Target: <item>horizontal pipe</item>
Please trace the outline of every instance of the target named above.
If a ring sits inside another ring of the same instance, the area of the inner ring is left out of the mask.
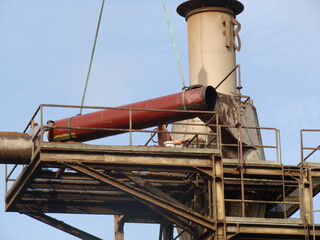
[[[26,164],[30,163],[32,154],[32,138],[30,135],[22,133],[14,132],[0,132],[0,164]]]
[[[132,129],[141,129],[187,119],[196,117],[202,114],[197,113],[173,111],[169,112],[161,111],[126,110],[113,109],[115,110],[104,110],[55,121],[53,123],[53,128],[50,129],[48,136],[49,141],[59,142],[70,141],[83,142],[122,133],[118,131],[107,131],[88,129],[78,129],[81,128],[98,128],[129,129],[131,124]],[[200,87],[182,92],[144,101],[122,106],[120,108],[150,109],[171,110],[206,110],[212,111],[215,109],[217,94],[215,90],[211,85],[206,87]]]

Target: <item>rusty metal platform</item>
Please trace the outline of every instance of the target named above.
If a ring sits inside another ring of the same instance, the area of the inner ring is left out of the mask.
[[[100,239],[46,215],[46,213],[57,213],[108,214],[125,216],[125,222],[150,222],[163,224],[170,222],[184,231],[200,239],[303,239],[307,236],[315,236],[315,239],[320,239],[320,226],[307,224],[303,216],[299,219],[289,219],[291,215],[299,209],[303,212],[308,210],[300,207],[304,200],[300,197],[299,190],[303,185],[308,190],[312,190],[311,198],[320,191],[320,167],[313,164],[312,167],[284,166],[278,162],[266,161],[245,162],[243,170],[245,175],[241,178],[238,159],[222,159],[218,150],[189,148],[189,149],[137,146],[110,146],[73,143],[43,143],[37,149],[31,163],[23,169],[6,195],[6,211],[23,213],[83,239]],[[250,209],[258,209],[262,207],[266,210],[264,216],[256,217]],[[311,182],[303,184],[303,170],[307,171]],[[257,197],[253,198],[253,192]]]
[[[32,162],[22,173],[6,196],[7,211],[34,211],[34,206],[44,212],[121,214],[129,211],[140,212],[141,204],[111,185],[103,185],[99,179],[105,176],[109,177],[110,181],[130,183],[123,172],[131,172],[132,177],[142,178],[155,186],[159,186],[167,191],[173,191],[175,195],[182,194],[185,188],[177,190],[176,187],[186,185],[188,175],[197,171],[201,173],[201,169],[210,169],[212,162],[210,158],[214,154],[214,150],[196,149],[183,149],[152,147],[114,146],[102,146],[83,144],[43,143],[40,150]],[[91,173],[98,174],[97,179],[92,179]],[[40,200],[41,205],[37,204]],[[130,209],[129,205],[134,206]]]
[[[42,106],[40,106],[30,122],[34,121],[36,114],[40,113],[40,124],[38,129],[33,129],[32,142],[32,160],[19,171],[16,164],[6,175],[7,186],[6,191],[6,211],[22,213],[82,239],[101,239],[47,215],[49,213],[84,214],[106,214],[115,216],[115,240],[124,240],[123,226],[126,222],[139,223],[160,223],[160,234],[167,234],[163,239],[173,239],[173,229],[177,228],[178,235],[174,239],[221,240],[231,240],[312,239],[320,239],[320,226],[314,223],[313,197],[320,191],[320,163],[304,161],[320,148],[301,146],[308,155],[296,166],[283,165],[279,156],[278,130],[273,128],[245,127],[241,125],[219,125],[219,114],[213,112],[211,118],[201,124],[195,123],[191,131],[187,132],[191,137],[187,144],[175,148],[152,146],[147,146],[155,135],[164,132],[155,130],[120,129],[129,136],[129,145],[95,145],[72,142],[60,143],[45,141],[45,134],[53,126],[43,125]],[[262,129],[274,131],[276,144],[265,146],[258,140]],[[152,137],[140,146],[133,146],[133,135],[146,134]],[[274,149],[275,161],[259,160],[264,159],[263,149]],[[249,132],[258,137],[255,141],[250,141],[245,137]],[[198,126],[211,128],[209,133],[196,130]],[[245,158],[243,152],[247,154],[252,150],[258,154]],[[208,142],[203,142],[199,136],[205,136]],[[298,218],[291,217],[300,209]],[[233,137],[226,140],[226,136],[233,132]],[[103,131],[113,131],[116,129],[103,129]]]

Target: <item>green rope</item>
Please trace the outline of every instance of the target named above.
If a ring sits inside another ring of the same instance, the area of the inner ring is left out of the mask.
[[[173,46],[176,59],[176,60],[178,67],[179,71],[181,80],[183,87],[182,89],[185,89],[186,87],[181,65],[177,49],[173,33],[169,17],[167,10],[166,4],[164,0],[162,0],[162,2],[164,10],[166,17],[166,19],[168,27],[170,33],[171,41]]]
[[[100,13],[96,30],[94,42],[91,54],[90,62],[87,74],[84,90],[82,98],[80,112],[80,116],[82,113],[83,107],[85,99],[87,88],[90,76],[92,66],[95,50],[98,37],[99,30],[102,16],[103,12],[104,4],[105,4],[105,0],[102,0],[102,4],[101,6]]]

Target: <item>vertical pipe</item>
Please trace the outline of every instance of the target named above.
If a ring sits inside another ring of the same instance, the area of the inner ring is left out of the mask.
[[[201,84],[205,86],[210,85],[217,86],[221,81],[230,71],[236,67],[235,50],[240,51],[240,38],[238,33],[242,25],[235,20],[235,16],[243,11],[243,5],[239,2],[235,0],[227,0],[222,3],[219,1],[192,0],[182,3],[177,9],[177,13],[186,18],[188,29],[189,72],[190,78],[190,85]],[[223,84],[218,88],[219,92],[226,94],[236,93],[236,75],[234,71]]]
[[[237,124],[238,130],[238,142],[239,146],[238,148],[239,154],[238,152],[240,168],[241,184],[241,201],[242,217],[244,217],[246,216],[245,209],[245,202],[244,175],[244,171],[243,152],[243,139],[242,130],[243,132],[241,117],[241,97],[239,94],[237,107],[238,109],[237,114],[238,120]]]
[[[187,22],[188,34],[189,71],[190,81],[190,85],[195,85],[200,84],[206,86],[208,85],[219,86],[218,91],[225,94],[236,94],[236,72],[231,70],[236,69],[235,50],[240,50],[240,39],[238,33],[240,29],[240,24],[235,20],[235,16],[243,11],[243,5],[236,0],[215,1],[211,0],[190,0],[179,5],[177,9],[178,14],[185,18]],[[200,127],[202,128],[191,127],[188,131],[205,132],[209,132],[210,128]],[[186,126],[173,126],[173,131],[180,132],[185,132]],[[188,135],[179,134],[174,136],[176,139],[187,139],[193,136]],[[202,122],[198,119],[193,119],[188,122]],[[239,41],[236,43],[235,38]],[[230,72],[230,76],[226,77]]]
[[[235,67],[235,53],[233,45],[226,46],[226,39],[229,38],[227,41],[233,38],[233,34],[231,30],[232,13],[228,12],[212,11],[208,7],[208,9],[201,11],[198,10],[191,12],[187,19],[188,23],[189,57],[190,84],[192,85],[197,84],[208,85],[212,84],[214,86],[218,85],[228,72]],[[230,94],[236,92],[236,87],[235,74],[233,73],[219,88],[219,92]],[[229,34],[224,35],[224,31]]]

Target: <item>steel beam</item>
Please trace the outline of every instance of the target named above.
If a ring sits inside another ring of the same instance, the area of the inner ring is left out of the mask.
[[[151,194],[128,184],[117,180],[111,177],[97,171],[96,170],[79,163],[69,164],[66,163],[65,165],[70,168],[77,171],[87,175],[101,182],[112,185],[116,188],[129,194],[135,198],[140,201],[147,202],[156,206],[166,211],[168,211],[181,217],[189,220],[204,227],[209,229],[214,230],[214,222],[211,220],[205,218],[199,214],[192,211],[188,209],[182,209],[174,204]]]
[[[175,215],[170,212],[161,210],[154,205],[147,202],[144,202],[145,205],[156,212],[161,216],[162,216],[164,220],[168,221],[175,224],[178,227],[189,233],[193,236],[197,236],[198,234],[197,230],[191,225],[191,221],[188,221],[188,220],[181,217],[179,217]],[[160,221],[160,223],[163,223],[163,221]]]
[[[280,225],[280,224],[276,226],[261,224],[241,224],[238,226],[227,226],[228,233],[229,232],[236,232],[239,234],[255,234],[268,235],[268,240],[270,236],[274,235],[293,236],[301,236],[305,237],[308,233],[303,225],[297,226],[298,225],[293,226],[287,225]],[[315,233],[317,237],[320,236],[320,231],[318,228],[315,232]],[[313,234],[313,232],[311,228],[310,230],[309,234]]]
[[[214,215],[214,219],[216,219],[216,240],[222,240],[226,238],[226,222],[225,218],[226,218],[225,208],[224,185],[225,187],[224,176],[223,162],[221,158],[222,157],[218,157],[212,156],[213,164],[213,169],[212,167],[213,175],[212,195],[213,202],[212,211]]]
[[[102,240],[102,239],[83,231],[76,228],[61,221],[41,213],[26,212],[22,214],[24,214],[35,219],[52,226],[63,231],[81,239],[86,240]]]
[[[33,179],[36,175],[40,168],[40,161],[38,157],[32,161],[30,165],[25,167],[11,188],[6,194],[6,209],[7,211],[14,206],[21,197],[22,195],[26,190]]]
[[[300,204],[301,214],[300,214],[302,222],[307,226],[312,224],[314,223],[313,214],[312,210],[313,210],[312,196],[313,197],[312,185],[311,170],[308,168],[302,167],[301,170],[301,174],[302,180],[300,192],[301,192]]]
[[[132,172],[122,168],[115,168],[115,170],[127,177],[130,180],[141,187],[148,192],[156,196],[172,203],[180,207],[185,209],[187,207],[186,206],[158,188],[154,186],[147,181],[140,177],[133,174]]]
[[[51,154],[42,153],[42,160],[47,161],[54,162],[52,161],[61,162],[73,162],[77,161],[82,162],[100,163],[123,164],[146,165],[164,166],[198,167],[209,167],[211,164],[211,160],[207,159],[194,158],[168,157],[147,155],[143,156],[144,155],[138,156],[133,155],[131,156],[121,156],[109,154],[69,154],[63,153]]]

